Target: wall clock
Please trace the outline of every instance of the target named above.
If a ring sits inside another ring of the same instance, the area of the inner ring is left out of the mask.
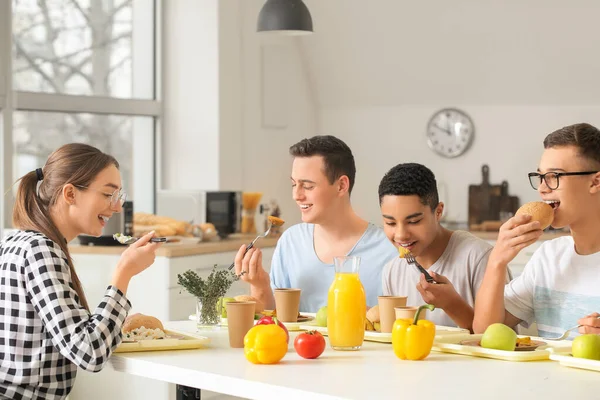
[[[427,142],[429,147],[434,151],[440,155],[449,158],[454,158],[464,153],[470,146],[473,140],[475,133],[475,128],[473,123],[469,116],[464,112],[460,110],[452,108],[446,108],[437,112],[432,116],[427,125]]]

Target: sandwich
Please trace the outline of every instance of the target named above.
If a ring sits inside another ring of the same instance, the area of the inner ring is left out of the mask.
[[[554,211],[552,206],[544,202],[540,201],[535,201],[526,203],[520,207],[517,211],[515,215],[529,215],[532,217],[531,221],[537,221],[541,224],[541,229],[544,230],[552,224],[554,217]]]
[[[127,316],[122,327],[123,341],[130,341],[147,340],[158,339],[162,339],[166,338],[166,334],[164,330],[164,327],[160,320],[154,317],[138,313]]]

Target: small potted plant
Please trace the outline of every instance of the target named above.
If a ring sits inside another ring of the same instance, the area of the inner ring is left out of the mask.
[[[188,292],[197,298],[197,304],[196,315],[198,326],[216,326],[220,321],[221,314],[219,304],[221,300],[233,283],[239,279],[235,273],[225,270],[217,270],[216,264],[209,275],[206,279],[199,277],[197,273],[192,270],[188,270],[182,274],[178,274],[178,283]]]

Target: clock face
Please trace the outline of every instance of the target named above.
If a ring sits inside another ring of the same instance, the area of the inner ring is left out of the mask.
[[[456,109],[443,109],[434,114],[430,120],[427,127],[427,138],[429,147],[439,154],[445,157],[451,158],[459,156],[467,150],[471,144],[475,133],[473,122],[464,112]]]

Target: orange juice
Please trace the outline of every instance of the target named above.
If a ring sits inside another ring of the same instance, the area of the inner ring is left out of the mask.
[[[366,295],[358,273],[336,272],[334,280],[328,292],[328,305],[327,309],[328,317],[327,322],[329,339],[333,349],[338,350],[358,350],[362,345],[364,337],[366,312]]]

